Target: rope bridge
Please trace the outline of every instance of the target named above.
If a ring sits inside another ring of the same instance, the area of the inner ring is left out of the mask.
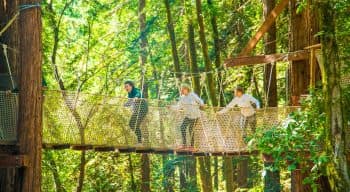
[[[132,113],[129,108],[124,106],[128,100],[123,98],[119,98],[97,95],[70,92],[48,91],[44,95],[44,117],[43,142],[47,147],[51,146],[68,145],[81,149],[94,147],[103,149],[110,148],[116,148],[120,150],[137,150],[137,137],[134,131],[130,127],[130,121]],[[223,115],[216,115],[217,109],[210,107],[201,111],[201,115],[193,127],[193,135],[187,130],[186,138],[188,145],[192,140],[195,151],[209,153],[236,152],[247,151],[247,147],[243,139],[245,132],[242,128],[242,122],[240,110],[235,110]],[[183,111],[172,110],[170,107],[172,103],[158,100],[147,100],[148,107],[146,115],[140,124],[142,141],[143,145],[139,150],[166,151],[173,151],[183,145],[184,135],[180,127],[185,117]],[[256,115],[256,120],[257,126],[272,126],[277,124],[286,117],[289,113],[296,109],[291,107],[283,108],[270,108],[258,111]],[[247,135],[253,130],[249,127]]]

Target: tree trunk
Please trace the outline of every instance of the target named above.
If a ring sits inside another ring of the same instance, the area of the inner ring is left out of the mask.
[[[13,24],[0,36],[0,73],[5,74],[9,74],[6,58],[4,54],[3,47],[2,43],[8,46],[7,50],[7,54],[13,77],[18,77],[18,73],[19,63],[18,53],[13,50],[18,49],[19,45],[18,38],[18,20],[15,20]],[[18,173],[17,169],[13,168],[0,168],[0,191],[11,192],[15,190],[14,181],[15,183],[15,178]],[[2,29],[15,14],[18,6],[18,0],[8,0],[6,1],[0,1],[0,29]]]
[[[210,157],[200,157],[198,158],[199,162],[201,182],[201,187],[203,192],[212,192],[213,190],[211,174]]]
[[[248,164],[249,162],[247,157],[244,157],[240,158],[237,164],[237,183],[239,188],[247,188],[248,186]]]
[[[28,167],[22,169],[22,176],[21,180],[22,182],[21,191],[26,192],[37,192],[41,191],[41,170],[42,126],[42,92],[41,88],[42,84],[42,77],[41,66],[42,62],[41,29],[41,11],[39,7],[33,7],[33,8],[22,11],[20,15],[20,30],[19,34],[20,40],[20,72],[19,91],[20,89],[19,100],[19,119],[18,136],[20,149],[20,153],[28,156]],[[26,5],[26,4],[41,3],[37,0],[21,0],[19,4]],[[17,182],[16,186],[20,186],[21,184]]]
[[[18,29],[19,25],[18,24],[18,20],[15,20],[11,25],[0,37],[0,43],[1,41],[0,48],[0,73],[8,73],[8,70],[6,64],[6,60],[3,53],[2,44],[4,44],[8,46],[8,57],[13,75],[17,77],[18,76],[19,58],[18,52],[14,50],[17,49],[19,43],[18,34]],[[4,29],[3,28],[12,18],[16,13],[18,5],[18,0],[2,0],[4,1],[0,1],[0,29]]]
[[[196,48],[195,41],[195,35],[193,23],[191,19],[189,19],[188,22],[188,26],[187,30],[188,34],[188,39],[190,58],[190,71],[192,74],[192,85],[194,89],[194,92],[200,95],[201,90],[200,89],[200,77],[197,75],[199,71],[198,67],[197,58]]]
[[[151,191],[150,186],[150,160],[148,154],[142,154],[141,157],[141,181],[142,179],[141,187],[141,191],[146,192],[147,192]]]
[[[186,172],[186,168],[185,166],[186,162],[186,158],[184,157],[180,157],[181,161],[181,164],[179,166],[179,177],[180,187],[180,191],[186,191],[187,189],[186,173],[184,172]]]
[[[83,190],[84,180],[85,176],[85,172],[86,158],[86,153],[85,151],[81,151],[80,159],[79,172],[79,173],[77,190],[76,191],[78,192],[82,192]]]
[[[193,191],[200,191],[198,190],[197,181],[197,172],[196,167],[197,161],[195,157],[187,157],[187,168],[189,173],[188,174],[188,187]]]
[[[264,89],[266,102],[267,106],[272,107],[277,107],[278,98],[277,97],[277,89],[276,70],[275,63],[271,63],[273,64],[266,64],[264,70]],[[264,45],[265,49],[265,54],[272,54],[276,53],[276,24],[274,23],[270,28],[266,34],[265,37]],[[264,19],[268,16],[275,6],[275,0],[263,0],[264,6]]]
[[[51,151],[46,151],[45,154],[46,157],[50,167],[49,167],[52,173],[55,185],[56,192],[67,192],[62,184],[59,174],[59,170],[57,169],[57,165],[55,160],[53,156]]]
[[[146,99],[148,96],[147,86],[145,76],[144,78],[148,54],[147,47],[148,49],[148,43],[146,31],[146,11],[145,13],[146,0],[139,0],[138,9],[139,28],[140,32],[140,54],[141,76],[141,88],[143,91],[142,95],[143,94]],[[141,191],[145,192],[149,192],[150,190],[150,160],[148,154],[141,154],[141,181],[142,179],[141,186]]]
[[[136,183],[135,185],[134,172],[133,162],[132,159],[131,154],[128,154],[128,159],[129,171],[131,183],[131,190],[134,192],[138,191],[137,190]]]
[[[216,157],[213,157],[214,161],[214,169],[213,178],[214,176],[213,181],[213,187],[214,191],[218,191],[219,185],[219,172],[218,165],[219,167],[218,162],[218,157],[214,156]]]
[[[290,35],[289,40],[290,44],[289,47],[289,51],[292,52],[302,50],[309,45],[309,34],[304,31],[309,31],[309,20],[306,9],[301,12],[302,13],[297,13],[297,0],[291,0],[290,3]],[[300,95],[308,93],[309,77],[309,60],[302,60],[300,61],[292,61],[289,71],[289,87],[291,91],[290,104],[294,106],[300,105],[299,101]]]
[[[219,98],[218,102],[219,106],[224,106],[225,101],[224,100],[224,93],[223,88],[224,90],[222,79],[221,67],[222,69],[220,53],[221,55],[220,43],[219,34],[217,25],[216,12],[212,0],[207,0],[208,5],[211,13],[211,22],[212,32],[214,43],[215,63],[215,67],[218,71],[217,76],[217,85],[219,89]],[[213,180],[214,186],[214,190],[217,191],[219,186],[219,182],[218,163],[218,157],[214,157],[214,182]]]
[[[276,69],[275,62],[270,64],[266,64],[264,68],[264,89],[266,105],[270,107],[277,107],[278,103],[277,92],[277,88]],[[272,171],[269,167],[273,166],[267,163],[264,163],[265,170],[266,174],[265,173],[264,179],[265,191],[276,192],[280,191],[280,174],[279,170]],[[276,23],[274,23],[267,32],[265,36],[264,41],[265,54],[271,54],[276,53]],[[275,6],[275,0],[263,0],[264,8],[264,19],[268,16]]]
[[[321,29],[322,33],[321,38],[323,58],[323,66],[325,70],[325,76],[323,76],[323,83],[325,102],[326,116],[327,114],[326,138],[325,147],[327,151],[327,154],[331,155],[331,160],[327,166],[325,167],[330,185],[333,191],[337,192],[346,191],[350,191],[350,184],[349,171],[346,159],[345,138],[345,134],[346,122],[344,118],[342,102],[342,89],[340,85],[341,69],[341,60],[339,56],[336,36],[337,32],[336,27],[336,12],[334,9],[336,1],[319,1],[317,7],[320,15]]]
[[[176,74],[176,76],[180,82],[181,80],[181,74],[179,58],[177,49],[176,42],[175,33],[173,23],[170,6],[170,4],[169,0],[164,0],[165,5],[166,9],[167,17],[167,25],[169,36],[171,43],[173,60],[174,64],[174,71]]]
[[[218,106],[218,101],[217,101],[215,84],[214,82],[212,70],[213,70],[210,58],[208,52],[208,47],[205,32],[204,20],[202,12],[202,7],[201,0],[196,0],[196,11],[199,29],[199,37],[202,48],[203,57],[205,66],[205,71],[206,71],[208,91],[209,91],[208,95],[212,105],[214,106]]]
[[[224,175],[226,183],[226,191],[229,192],[230,192],[234,191],[233,176],[233,166],[232,157],[223,157],[224,161]]]
[[[218,71],[217,75],[218,77],[217,82],[218,80],[217,84],[219,88],[219,104],[222,108],[223,105],[224,107],[225,101],[224,89],[222,80],[223,79],[223,75],[221,71],[222,67],[221,58],[221,48],[219,34],[218,30],[217,21],[216,15],[217,15],[216,9],[213,4],[213,1],[211,0],[207,0],[208,5],[211,13],[211,18],[212,34],[214,42],[215,63],[215,66]]]

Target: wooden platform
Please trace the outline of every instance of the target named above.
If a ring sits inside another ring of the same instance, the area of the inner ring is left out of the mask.
[[[297,52],[287,53],[277,53],[268,55],[264,55],[250,56],[242,57],[230,58],[225,60],[225,66],[228,67],[235,67],[253,65],[258,64],[262,64],[273,63],[281,61],[291,61],[304,60],[309,58],[309,52],[306,50],[295,51]]]
[[[18,167],[27,167],[28,165],[28,159],[26,155],[0,155],[0,168]]]
[[[81,151],[89,151],[89,150],[97,152],[106,152],[129,153],[134,153],[157,154],[172,154],[176,155],[205,156],[242,156],[257,155],[260,153],[257,151],[209,151],[211,152],[193,150],[183,149],[174,149],[163,147],[154,148],[150,147],[119,146],[96,145],[91,145],[87,144],[83,145],[73,144],[72,145],[68,144],[43,144],[43,149],[50,150],[65,150],[69,149]]]

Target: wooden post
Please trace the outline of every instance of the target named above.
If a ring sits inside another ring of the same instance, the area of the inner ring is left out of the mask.
[[[19,191],[28,192],[41,192],[41,164],[42,130],[42,93],[41,89],[42,81],[42,75],[41,68],[42,62],[41,29],[41,11],[39,6],[40,0],[20,0],[20,5],[33,5],[33,7],[21,11],[19,18],[19,28],[20,58],[19,95],[19,119],[18,136],[21,155],[27,155],[28,167],[22,169],[22,175],[15,185],[19,187]]]

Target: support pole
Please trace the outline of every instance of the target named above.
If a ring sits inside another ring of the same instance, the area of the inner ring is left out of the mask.
[[[42,74],[41,70],[42,62],[41,29],[41,19],[40,0],[21,0],[20,5],[30,7],[21,11],[19,17],[20,29],[19,33],[20,53],[20,61],[19,106],[19,119],[18,136],[20,149],[20,154],[27,155],[28,165],[26,168],[22,168],[20,178],[16,181],[15,185],[19,187],[18,191],[27,192],[41,192],[41,172],[42,126],[42,92],[41,88],[42,82]]]

